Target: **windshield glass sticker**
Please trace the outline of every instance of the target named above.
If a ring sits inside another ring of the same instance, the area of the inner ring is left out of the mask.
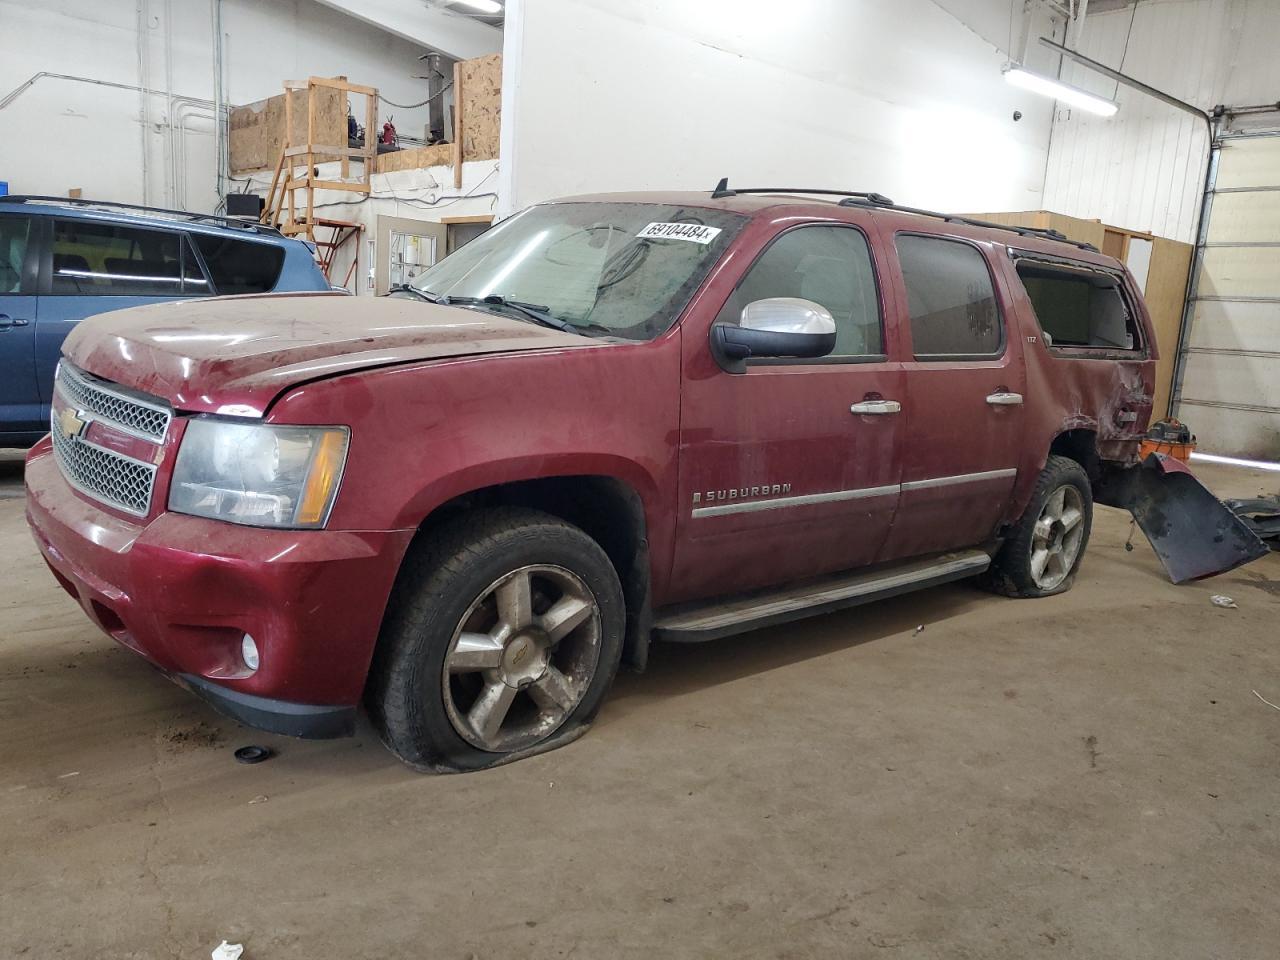
[[[713,241],[722,229],[693,223],[659,222],[651,222],[636,235],[640,238],[651,239],[675,239],[689,241],[705,245]]]

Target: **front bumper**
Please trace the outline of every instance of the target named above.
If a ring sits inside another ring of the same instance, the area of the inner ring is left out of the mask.
[[[73,490],[61,476],[47,437],[32,449],[26,467],[27,517],[38,546],[57,580],[101,629],[225,713],[248,725],[291,736],[324,737],[350,734],[390,590],[413,531],[362,532],[266,530],[165,512],[149,521],[126,520]],[[256,640],[261,662],[257,672],[249,672],[240,657],[241,639],[246,632]]]

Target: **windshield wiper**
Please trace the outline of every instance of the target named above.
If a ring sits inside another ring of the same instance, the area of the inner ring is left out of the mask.
[[[436,303],[440,302],[440,298],[431,295],[409,284],[400,283],[391,286],[388,290],[388,295],[398,293],[409,294],[424,301],[432,303]]]
[[[459,305],[496,306],[510,309],[541,325],[571,333],[579,333],[585,328],[549,313],[549,306],[508,299],[499,295],[489,295],[482,298],[443,296],[436,302],[448,305]]]

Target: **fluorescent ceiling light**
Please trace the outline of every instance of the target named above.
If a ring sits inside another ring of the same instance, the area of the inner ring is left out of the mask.
[[[502,11],[502,5],[496,0],[451,0],[456,4],[468,7],[484,14],[500,14]]]
[[[1113,101],[1104,99],[1079,88],[1016,66],[1005,68],[1004,74],[1007,81],[1014,85],[1033,92],[1056,99],[1070,105],[1104,117],[1114,116],[1119,106]]]

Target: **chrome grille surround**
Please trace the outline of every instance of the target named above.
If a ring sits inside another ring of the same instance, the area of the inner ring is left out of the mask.
[[[158,466],[90,442],[84,435],[90,423],[98,422],[114,430],[161,445],[172,418],[172,411],[162,402],[140,396],[74,369],[64,362],[60,364],[56,380],[55,401],[52,405],[50,425],[53,450],[61,472],[68,483],[89,497],[134,516],[145,517],[150,511]],[[78,433],[68,433],[62,422],[62,414],[72,411],[83,426]]]
[[[55,385],[71,405],[97,419],[110,423],[117,429],[140,438],[159,442],[163,441],[172,418],[172,411],[163,403],[115,386],[76,369],[64,361],[59,364]]]

